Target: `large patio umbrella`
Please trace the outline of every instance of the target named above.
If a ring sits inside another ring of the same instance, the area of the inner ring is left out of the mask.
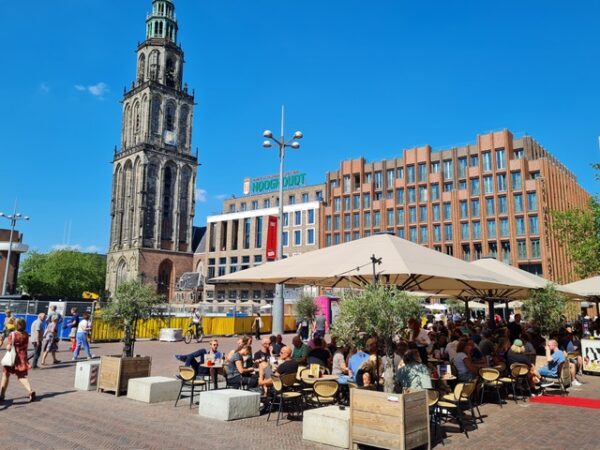
[[[533,284],[511,280],[488,270],[389,234],[379,234],[346,243],[309,252],[286,259],[226,275],[209,281],[209,283],[262,283],[323,286],[330,287],[362,287],[376,280],[383,284],[396,286],[403,290],[420,291],[459,297],[504,298],[508,296],[526,296]]]
[[[600,304],[600,276],[593,277],[582,280],[564,285],[564,287],[568,289],[572,292],[576,294],[579,298],[583,298],[595,302],[596,306],[596,316],[600,315],[599,302]]]

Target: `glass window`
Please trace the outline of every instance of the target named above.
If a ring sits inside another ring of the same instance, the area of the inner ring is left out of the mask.
[[[344,217],[344,228],[349,230],[351,222],[351,218],[350,214],[345,214]]]
[[[315,194],[315,200],[317,201],[321,201],[323,200],[323,196],[322,191],[316,191]]]
[[[523,217],[516,217],[515,219],[516,231],[517,235],[521,236],[526,234],[525,233],[525,221]]]
[[[314,224],[315,222],[315,211],[314,209],[310,209],[308,210],[307,211],[307,224]]]
[[[398,219],[397,222],[398,225],[403,225],[405,220],[404,208],[399,208],[397,212]]]
[[[496,166],[498,170],[505,169],[506,167],[505,153],[505,149],[503,148],[498,148],[500,149],[496,149]]]
[[[478,167],[479,161],[478,154],[474,154],[470,156],[470,166],[473,167]]]
[[[440,163],[437,161],[433,162],[431,162],[431,172],[434,173],[439,173],[440,169]]]
[[[482,152],[482,156],[483,170],[487,172],[492,170],[492,163],[491,152],[487,151],[488,152]]]
[[[394,194],[393,190],[390,190],[386,191],[386,199],[393,199]]]
[[[497,176],[497,180],[498,192],[505,192],[507,188],[506,179],[506,175],[504,174],[498,174]]]
[[[262,246],[263,220],[263,217],[260,217],[260,216],[255,218],[255,247],[257,248],[261,248]]]
[[[539,178],[540,178],[541,175],[539,171],[533,171],[529,173],[531,174],[530,175],[531,179],[535,180]]]
[[[467,166],[468,166],[466,157],[462,157],[458,159],[459,169],[459,178],[463,178],[466,177],[467,173]]]
[[[415,227],[411,227],[409,231],[410,233],[410,240],[413,242],[417,242],[417,228]]]
[[[405,189],[401,188],[397,190],[397,203],[399,204],[403,204],[405,200],[404,199],[404,190]]]
[[[344,199],[344,210],[346,210],[346,211],[351,209],[351,201],[350,196],[345,196]]]
[[[469,261],[471,260],[471,256],[470,245],[468,244],[464,244],[466,245],[462,245],[463,257],[463,258],[465,261]]]
[[[529,228],[530,234],[539,234],[539,228],[538,217],[534,215],[530,216],[529,217]]]
[[[270,208],[270,199],[264,199],[263,202],[263,208]]]
[[[422,202],[426,202],[428,199],[427,190],[427,186],[419,186],[419,201]]]
[[[497,257],[497,243],[493,242],[490,242],[489,245],[489,251],[488,256],[495,258]]]
[[[251,205],[251,209],[254,210],[258,209],[258,202],[259,201],[256,200],[252,201]]]
[[[386,171],[387,183],[387,188],[389,189],[393,188],[394,184],[395,174],[395,170],[393,169],[389,169]]]
[[[471,195],[479,195],[480,193],[480,182],[479,178],[471,178],[470,181],[470,185]]]
[[[380,211],[374,211],[373,219],[374,223],[373,225],[376,227],[377,227],[381,225],[381,215]]]
[[[506,196],[499,196],[498,199],[498,208],[499,214],[506,214],[508,210],[507,205],[507,200]]]
[[[331,231],[332,227],[332,220],[331,216],[326,216],[326,231]]]
[[[353,233],[353,239],[355,240],[360,239],[360,232],[356,231],[354,232]]]
[[[469,226],[468,222],[463,222],[465,223],[461,223],[461,239],[464,240],[468,240],[469,238]]]
[[[340,235],[339,233],[335,233],[333,237],[334,245],[336,245],[340,244]]]
[[[288,200],[288,204],[292,205],[296,203],[296,199],[295,195],[289,195]]]
[[[514,207],[515,213],[518,213],[523,212],[523,198],[522,194],[514,194]]]
[[[474,217],[479,217],[480,215],[480,202],[478,199],[475,199],[471,200],[471,215]]]
[[[312,228],[308,228],[307,231],[306,244],[309,245],[314,245],[315,243],[315,230]]]
[[[443,173],[444,179],[452,179],[453,177],[453,169],[452,160],[444,160],[443,163]]]
[[[353,195],[353,209],[360,209],[360,195],[356,194],[357,195]]]
[[[300,230],[294,230],[294,244],[295,246],[299,246],[302,245],[302,231]]]
[[[406,167],[407,173],[407,182],[410,183],[414,183],[415,181],[415,169],[414,165],[410,165]]]
[[[426,163],[419,163],[418,165],[419,181],[423,182],[427,181],[427,168]]]
[[[345,232],[344,235],[344,242],[350,242],[351,240],[351,233],[349,232]]]
[[[282,234],[282,240],[283,246],[287,247],[289,244],[289,235],[288,231],[284,231]]]
[[[363,193],[363,208],[365,208],[366,209],[371,207],[371,197],[369,193],[365,193],[364,195]]]
[[[445,182],[444,185],[444,192],[449,192],[453,191],[453,182]]]
[[[341,198],[339,197],[334,197],[334,212],[339,212],[341,209]]]
[[[371,213],[369,212],[365,212],[364,215],[364,226],[367,227],[371,227]]]
[[[495,208],[494,201],[493,197],[489,197],[491,198],[486,198],[486,212],[487,216],[493,216],[495,213]]]
[[[309,194],[307,193],[302,193],[302,202],[305,203],[309,201]]]
[[[445,224],[444,227],[444,237],[446,241],[452,240],[453,239],[453,235],[452,224]]]
[[[439,200],[440,196],[440,191],[438,182],[434,184],[431,184],[431,200],[434,201]]]
[[[332,244],[332,236],[329,234],[327,234],[325,238],[325,245],[326,247],[330,247]]]
[[[536,239],[534,241],[532,238],[531,243],[531,256],[533,259],[537,259],[541,257],[540,246],[540,241]]]
[[[395,217],[394,210],[392,209],[388,209],[387,212],[387,225],[390,226],[394,225],[394,215]]]
[[[514,149],[514,159],[519,160],[524,158],[524,151],[521,147],[521,149]]]
[[[510,242],[503,242],[501,243],[502,255],[502,259],[505,264],[510,264],[511,256]]]
[[[399,167],[396,172],[397,174],[397,178],[399,179],[403,179],[404,177],[404,167]]]
[[[409,187],[408,190],[408,202],[411,203],[415,203],[416,201],[416,191],[414,187]]]
[[[446,202],[443,204],[444,210],[444,220],[449,220],[453,217],[452,216],[451,210],[452,210],[450,202]]]
[[[420,206],[419,209],[419,221],[422,222],[427,222],[427,206]]]
[[[343,178],[343,192],[346,193],[350,192],[351,188],[351,179],[349,175],[344,175]]]
[[[467,184],[466,180],[460,180],[458,189],[461,190],[466,190],[467,188]]]
[[[526,241],[524,240],[520,240],[518,241],[517,242],[517,249],[518,253],[517,255],[519,260],[522,260],[527,259],[527,248]]]
[[[250,247],[250,239],[251,219],[249,218],[245,218],[243,224],[243,248],[245,249],[249,249]]]
[[[420,229],[420,242],[424,244],[428,243],[428,227],[426,226],[421,226]]]
[[[435,221],[440,221],[440,206],[439,204],[435,204],[433,205],[432,206],[432,220]]]
[[[500,236],[503,237],[508,237],[509,235],[509,226],[508,219],[504,218],[501,218],[500,221]]]
[[[375,174],[375,189],[377,190],[382,189],[383,185],[382,172],[380,171],[376,171]]]
[[[489,219],[491,220],[487,220],[487,225],[488,237],[491,238],[496,238],[497,236],[496,225],[496,221],[493,219]]]
[[[511,172],[511,179],[512,189],[522,189],[522,176],[520,171],[513,171],[515,172]]]
[[[465,219],[468,218],[468,204],[466,200],[462,200],[459,204],[460,210],[460,215],[461,219]]]
[[[528,211],[535,211],[538,209],[537,206],[537,197],[536,192],[529,192],[527,193],[528,207]]]
[[[360,214],[358,213],[354,213],[353,216],[353,227],[355,228],[359,228],[360,226]]]
[[[491,176],[483,176],[484,193],[488,194],[489,193],[493,193],[494,188],[493,187],[493,177]]]
[[[409,223],[411,224],[416,223],[417,220],[416,215],[416,207],[410,207],[409,210]]]
[[[302,211],[295,211],[294,216],[295,216],[295,220],[294,222],[296,226],[301,225],[302,223]]]
[[[397,232],[398,237],[399,237],[403,239],[405,238],[405,229],[403,228],[399,228]]]
[[[433,238],[434,242],[440,242],[441,240],[441,226],[439,225],[434,225],[433,228]]]
[[[339,230],[340,228],[340,217],[339,215],[335,215],[334,218],[334,230]]]

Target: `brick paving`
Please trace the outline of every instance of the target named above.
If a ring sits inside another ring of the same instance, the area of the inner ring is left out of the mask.
[[[277,427],[274,421],[267,423],[265,416],[234,422],[221,422],[198,417],[197,408],[189,409],[189,403],[182,402],[176,409],[171,402],[148,405],[107,393],[81,392],[73,390],[75,366],[69,362],[30,372],[31,382],[38,395],[39,401],[29,405],[24,390],[13,377],[7,393],[7,401],[0,405],[0,448],[7,449],[174,449],[207,447],[214,449],[320,449],[333,448],[302,441],[302,427],[300,422],[285,422]],[[502,407],[490,403],[481,407],[485,422],[469,433],[468,440],[452,423],[445,426],[447,433],[444,445],[438,444],[436,448],[461,449],[562,449],[571,448],[595,450],[600,449],[599,410],[556,406],[510,401]],[[178,365],[172,354],[189,352],[204,344],[165,343],[140,341],[136,345],[136,353],[153,357],[152,375],[173,376]],[[600,398],[600,377],[585,376],[583,387],[571,391],[573,396]],[[112,344],[93,344],[92,349],[95,355],[119,354],[121,345]],[[235,338],[221,338],[220,343],[223,350],[232,349]],[[58,358],[66,361],[71,355],[63,351]],[[61,343],[61,348],[65,349],[68,343]]]

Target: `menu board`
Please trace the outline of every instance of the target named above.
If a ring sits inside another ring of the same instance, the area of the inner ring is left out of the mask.
[[[581,343],[583,362],[583,371],[596,375],[600,375],[600,339],[582,339]]]

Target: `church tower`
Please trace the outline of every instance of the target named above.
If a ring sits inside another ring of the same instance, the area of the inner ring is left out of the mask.
[[[166,295],[169,300],[173,299],[176,279],[183,273],[192,271],[192,232],[197,155],[191,155],[192,120],[195,95],[189,93],[187,85],[183,85],[184,52],[177,43],[178,27],[173,0],[152,0],[152,10],[146,21],[146,40],[137,47],[137,75],[129,90],[124,91],[122,133],[120,146],[114,153],[111,210],[111,230],[107,266],[106,288],[113,294],[120,281],[136,279],[156,287],[158,292]]]

